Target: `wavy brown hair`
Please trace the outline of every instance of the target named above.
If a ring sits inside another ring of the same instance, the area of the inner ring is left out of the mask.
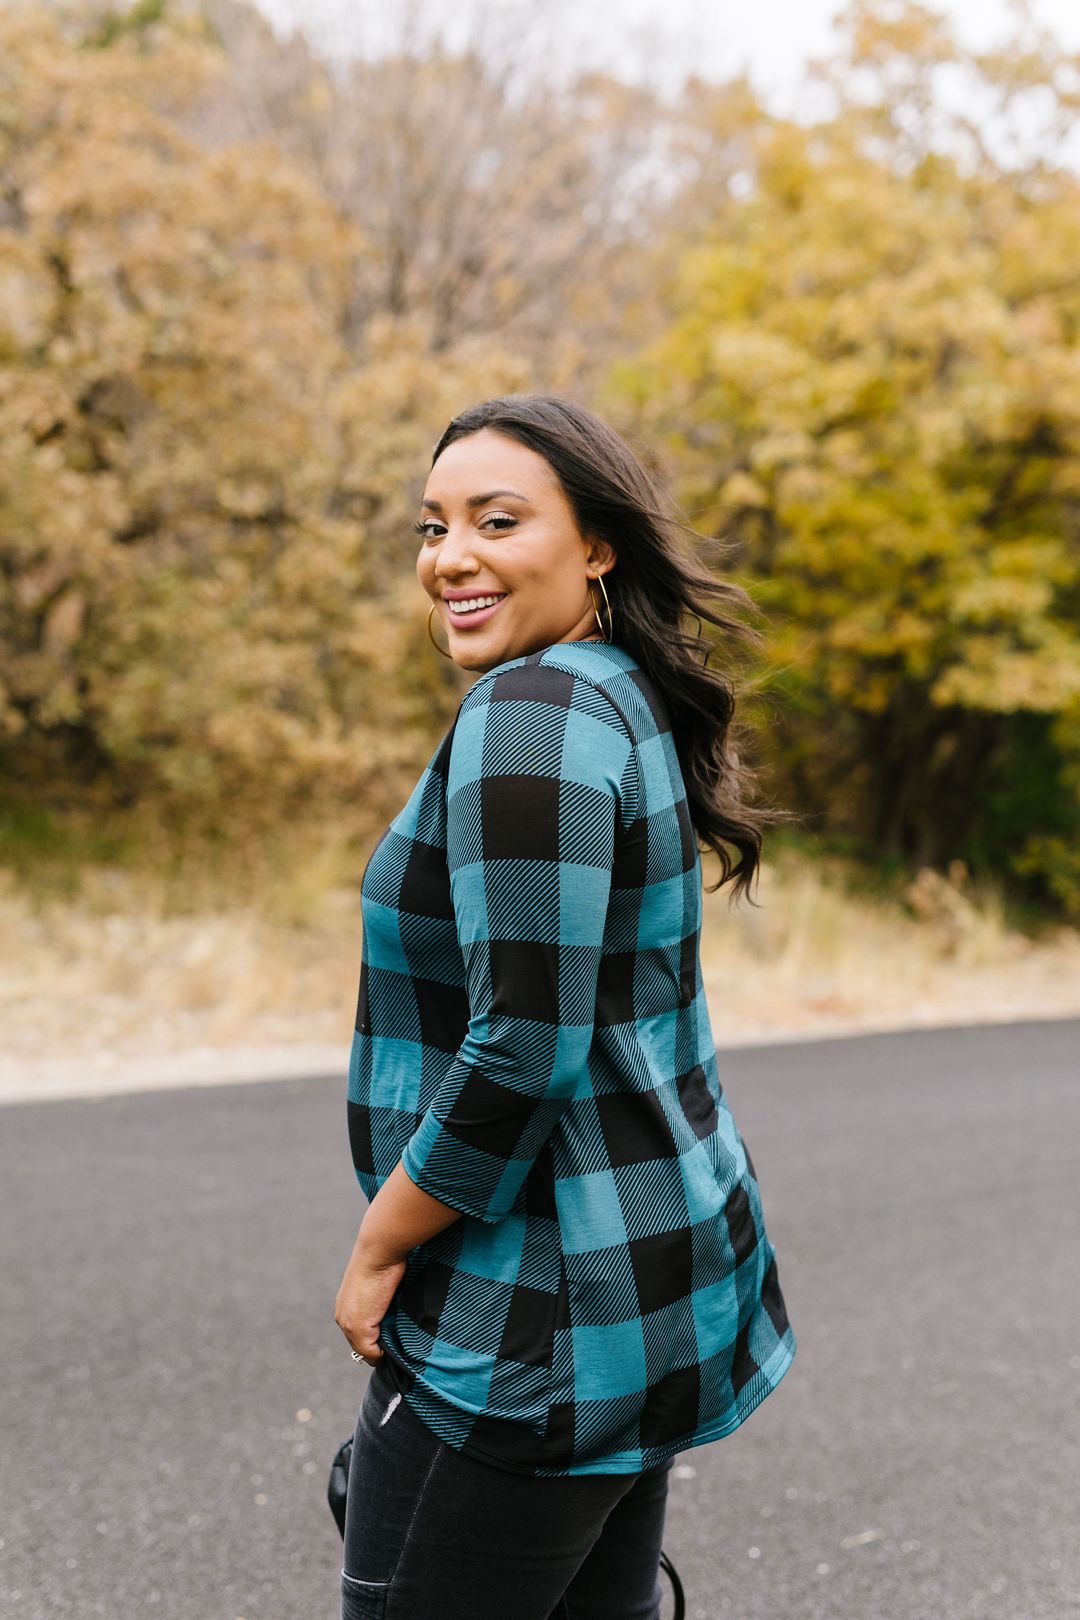
[[[764,642],[760,632],[737,615],[761,612],[745,589],[712,573],[682,536],[692,534],[700,546],[723,554],[728,543],[700,535],[677,517],[670,503],[624,439],[598,415],[572,398],[557,395],[515,394],[479,402],[453,418],[432,452],[432,466],[448,444],[484,428],[499,432],[541,455],[553,470],[573,510],[581,533],[599,536],[610,544],[618,560],[605,577],[613,615],[612,639],[627,650],[658,685],[666,700],[695,834],[720,860],[721,876],[708,892],[732,883],[732,898],[747,898],[760,863],[763,828],[788,817],[784,811],[749,803],[754,778],[733,744],[736,689],[731,677],[707,665],[714,648],[702,625],[707,620],[731,642],[756,649]]]

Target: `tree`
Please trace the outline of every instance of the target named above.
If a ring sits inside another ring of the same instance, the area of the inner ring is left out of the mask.
[[[229,140],[252,135],[279,145],[358,226],[368,250],[356,259],[350,330],[356,356],[362,360],[369,322],[379,316],[424,320],[432,352],[440,358],[465,338],[497,338],[555,376],[563,353],[571,366],[588,357],[580,328],[605,326],[623,285],[634,285],[632,249],[643,213],[665,180],[654,159],[662,114],[656,93],[597,71],[556,72],[562,6],[481,5],[451,48],[428,3],[407,0],[392,9],[356,6],[357,25],[379,9],[385,37],[380,50],[354,51],[330,65],[299,34],[280,41],[247,0],[207,0],[207,14],[231,66],[216,95],[203,98],[192,125],[204,138]]]
[[[766,682],[784,699],[765,713],[782,789],[820,826],[857,834],[869,849],[935,863],[963,853],[1052,881],[1037,852],[1056,862],[1054,884],[1064,894],[1062,847],[1080,831],[1075,746],[1080,687],[1077,447],[1080,440],[1080,210],[1076,175],[1039,159],[1018,170],[962,146],[932,95],[935,69],[961,56],[940,19],[920,8],[857,5],[848,9],[849,53],[828,70],[841,95],[836,113],[810,128],[770,118],[758,124],[739,187],[718,192],[707,225],[697,200],[689,227],[665,241],[657,265],[667,331],[613,371],[610,394],[637,429],[667,447],[684,506],[699,523],[733,538],[743,580],[773,616]],[[1033,768],[1038,754],[1045,796],[1021,826],[1003,807],[1011,774]],[[1029,54],[1025,80],[1056,94],[1058,58],[1050,52],[1039,75]],[[964,59],[970,72],[998,70],[1002,57]]]
[[[96,32],[64,15],[29,9],[0,13],[4,203],[0,243],[0,740],[4,771],[62,798],[73,778],[115,800],[164,789],[182,798],[225,801],[231,793],[302,792],[306,777],[360,774],[351,730],[374,712],[363,676],[369,662],[354,607],[366,580],[361,530],[332,510],[342,440],[334,402],[346,360],[341,336],[357,242],[346,222],[278,153],[252,142],[208,153],[179,129],[178,115],[218,72],[218,58],[195,21]]]

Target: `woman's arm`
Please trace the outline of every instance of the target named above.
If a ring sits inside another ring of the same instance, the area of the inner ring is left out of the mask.
[[[470,1019],[461,1043],[400,1157],[403,1168],[420,1189],[477,1220],[495,1224],[508,1217],[536,1160],[572,1102],[590,1087],[587,1061],[593,1038],[617,833],[636,744],[619,710],[579,676],[552,665],[526,664],[482,679],[466,695],[453,735],[446,781],[446,833],[450,902],[463,961]],[[681,903],[680,876],[653,889],[662,904]]]
[[[415,1184],[399,1162],[375,1196],[364,1215],[357,1237],[355,1251],[363,1254],[368,1265],[376,1269],[405,1260],[412,1248],[439,1233],[461,1217],[462,1212],[444,1203]]]
[[[405,1271],[407,1257],[410,1250],[460,1219],[462,1212],[445,1204],[415,1185],[399,1163],[379,1190],[364,1215],[336,1298],[335,1319],[354,1349],[369,1361],[377,1361],[384,1353],[377,1341],[381,1322]]]
[[[360,1353],[378,1359],[377,1330],[405,1270],[408,1249],[450,1225],[461,1214],[489,1224],[505,1220],[543,1146],[582,1085],[595,1025],[597,994],[620,810],[636,744],[618,709],[572,674],[552,666],[530,665],[504,672],[471,688],[454,729],[447,776],[447,865],[452,906],[471,1014],[464,1038],[392,1173],[380,1188],[363,1221],[339,1300],[338,1323]],[[681,875],[656,886],[661,904],[681,903]]]

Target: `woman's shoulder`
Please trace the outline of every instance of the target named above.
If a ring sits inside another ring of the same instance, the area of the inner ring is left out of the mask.
[[[634,745],[667,723],[652,697],[653,684],[632,654],[617,643],[583,641],[560,643],[506,661],[485,672],[466,693],[459,708],[462,715],[496,702],[513,701],[547,703],[561,708],[582,710],[625,729]]]

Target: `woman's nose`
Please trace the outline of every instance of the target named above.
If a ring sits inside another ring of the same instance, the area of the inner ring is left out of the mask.
[[[476,565],[471,553],[471,544],[467,530],[456,533],[451,527],[439,543],[436,578],[445,578],[451,585],[459,575],[468,575],[476,572]]]

